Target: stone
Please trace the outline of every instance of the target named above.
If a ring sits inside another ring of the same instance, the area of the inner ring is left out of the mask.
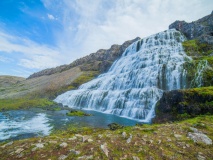
[[[197,158],[197,160],[206,160],[206,159],[203,155],[199,155],[198,153]]]
[[[89,138],[90,140],[91,136],[86,135],[82,137],[82,141],[84,142],[88,141]]]
[[[160,140],[158,140],[158,144],[159,144],[163,141]]]
[[[186,144],[186,147],[189,148],[191,146],[188,144]]]
[[[203,132],[199,132],[198,129],[194,128],[195,127],[190,127],[190,130],[194,132],[195,133],[201,133]]]
[[[101,138],[104,136],[101,134],[99,134],[98,137]]]
[[[122,135],[123,138],[126,138],[127,136],[126,132],[123,132]]]
[[[17,154],[17,158],[20,158],[24,156],[23,152],[22,154],[21,152],[18,156]]]
[[[12,141],[8,143],[7,143],[0,147],[3,148],[4,148],[13,144],[13,141]]]
[[[121,125],[116,123],[110,123],[112,124],[108,124],[109,129],[111,130],[115,130],[123,128],[124,126]]]
[[[71,141],[78,139],[77,138],[76,136],[72,136],[74,137],[67,139]]]
[[[44,146],[44,144],[42,143],[37,143],[35,146],[38,148],[43,148]]]
[[[141,159],[136,156],[133,156],[133,160],[139,160]]]
[[[86,140],[89,142],[93,142],[93,140],[91,139]]]
[[[178,139],[180,139],[182,136],[183,135],[175,134],[174,133],[174,137]]]
[[[57,144],[59,142],[55,141],[49,141],[49,143],[53,144]]]
[[[69,156],[63,155],[62,155],[57,159],[60,160],[64,160]]]
[[[65,142],[64,142],[60,144],[60,147],[65,148],[66,148],[68,144]]]
[[[71,150],[70,151],[70,152],[76,155],[78,155],[82,152],[78,151],[77,151],[73,149]]]
[[[19,154],[23,151],[25,150],[23,148],[19,148],[14,152],[17,154]]]
[[[132,135],[130,133],[130,137],[127,139],[127,143],[130,143],[132,139]]]
[[[93,155],[88,155],[90,156],[86,156],[78,157],[79,160],[89,160],[93,159]]]
[[[146,134],[142,137],[147,138],[147,134]]]
[[[37,147],[34,147],[34,149],[33,147],[31,151],[33,152],[37,150]]]
[[[202,133],[193,133],[189,132],[187,136],[191,139],[196,143],[198,143],[196,142],[200,143],[198,142],[206,144],[207,145],[211,145],[212,144],[212,140],[206,135]]]
[[[107,148],[107,144],[105,142],[102,146],[101,144],[101,148],[103,152],[104,152],[107,157],[108,157],[108,154],[109,152]]]
[[[167,138],[167,141],[169,142],[173,141],[169,138]]]
[[[75,134],[75,136],[79,138],[84,137],[80,134]]]

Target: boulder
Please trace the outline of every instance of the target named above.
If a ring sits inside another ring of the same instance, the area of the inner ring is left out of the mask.
[[[116,123],[110,123],[112,124],[108,124],[109,129],[111,130],[115,130],[123,128],[125,126],[120,125]]]
[[[207,145],[212,145],[212,140],[206,135],[202,133],[195,133],[189,132],[187,136],[191,139],[196,143],[203,143]]]

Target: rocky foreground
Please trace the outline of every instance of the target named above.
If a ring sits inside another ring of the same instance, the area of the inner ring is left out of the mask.
[[[136,160],[143,159],[147,159],[151,160],[156,159],[192,159],[204,160],[207,159],[213,159],[213,147],[212,143],[213,135],[213,116],[201,116],[196,118],[174,123],[147,125],[139,125],[132,127],[126,127],[112,131],[107,129],[101,129],[83,128],[79,129],[74,127],[69,128],[67,131],[60,131],[59,133],[55,133],[47,137],[41,137],[15,141],[6,142],[0,144],[0,154],[1,160],[22,159],[22,160],[33,159],[57,160],[72,159],[122,159],[131,159]]]

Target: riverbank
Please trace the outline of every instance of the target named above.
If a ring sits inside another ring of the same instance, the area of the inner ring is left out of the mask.
[[[113,131],[108,129],[86,128],[71,127],[66,130],[56,132],[47,137],[31,138],[18,141],[1,143],[0,156],[2,160],[7,159],[49,159],[53,160],[58,159],[62,160],[63,159],[135,159],[133,160],[143,159],[213,159],[213,152],[212,154],[213,147],[211,139],[213,139],[213,116],[200,116],[195,118],[173,123],[146,125],[127,127]]]

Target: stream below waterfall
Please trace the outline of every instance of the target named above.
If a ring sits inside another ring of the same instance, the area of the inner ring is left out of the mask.
[[[45,136],[50,134],[53,130],[66,129],[69,125],[73,125],[78,127],[82,127],[86,126],[98,128],[107,128],[107,125],[114,122],[123,125],[128,126],[132,126],[139,122],[129,119],[110,114],[106,114],[98,112],[92,111],[87,110],[86,113],[92,114],[92,116],[79,117],[75,117],[67,116],[66,113],[70,111],[66,110],[54,111],[49,111],[38,108],[33,108],[26,110],[16,110],[10,111],[0,112],[0,142],[6,140],[15,140],[28,138],[32,137]]]

